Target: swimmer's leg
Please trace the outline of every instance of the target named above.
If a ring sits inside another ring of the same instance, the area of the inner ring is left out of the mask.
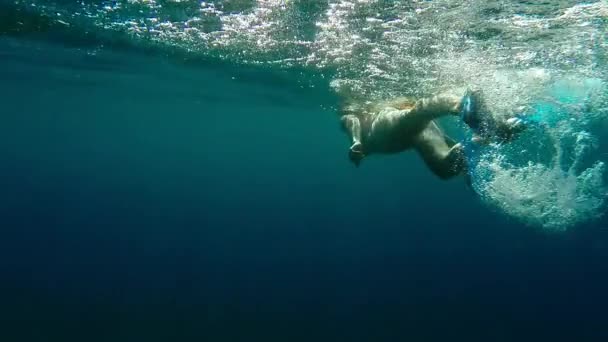
[[[416,101],[414,107],[411,112],[411,115],[418,115],[423,116],[430,121],[438,118],[442,116],[453,115],[460,115],[463,97],[452,93],[445,93],[428,98],[426,98]]]
[[[370,135],[376,142],[383,139],[394,142],[400,139],[410,141],[424,129],[428,126],[430,122],[442,116],[449,115],[459,115],[462,97],[446,93],[432,97],[419,100],[409,105],[405,102],[401,103],[396,100],[392,102],[389,106],[378,113],[371,124]],[[390,138],[396,131],[400,134],[399,138]],[[392,149],[385,145],[391,143],[379,143],[385,149]]]
[[[433,173],[442,179],[448,179],[458,175],[466,169],[466,162],[462,145],[454,142],[442,132],[435,122],[431,122],[427,128],[423,130],[415,140],[415,147],[419,154]]]
[[[358,117],[354,115],[346,115],[341,117],[342,126],[349,136],[352,142],[349,152],[349,159],[358,167],[361,161],[365,156],[362,145],[361,140],[361,123]]]

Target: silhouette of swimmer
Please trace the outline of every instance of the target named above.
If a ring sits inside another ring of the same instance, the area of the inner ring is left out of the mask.
[[[431,171],[441,179],[448,179],[460,174],[467,169],[463,146],[445,134],[435,121],[439,117],[451,115],[458,116],[475,132],[471,141],[483,144],[488,143],[492,138],[505,142],[511,140],[524,129],[523,121],[517,117],[502,121],[496,120],[486,112],[480,93],[468,90],[461,96],[448,93],[413,101],[407,98],[399,98],[369,105],[348,104],[341,109],[341,119],[342,127],[349,136],[352,144],[349,150],[349,159],[358,167],[365,157],[375,154],[389,154],[398,153],[412,148],[416,150]]]

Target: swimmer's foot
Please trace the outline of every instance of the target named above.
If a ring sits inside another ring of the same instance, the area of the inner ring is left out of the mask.
[[[492,130],[490,131],[485,130],[480,133],[473,133],[471,141],[479,145],[487,145],[491,143],[491,140],[495,140],[496,142],[503,143],[513,140],[516,136],[527,128],[526,122],[522,119],[518,117],[513,117],[506,120],[499,121],[494,125]]]
[[[516,117],[512,117],[498,124],[496,130],[496,134],[499,139],[503,141],[509,141],[513,139],[517,135],[523,131],[528,127],[525,122],[522,118]]]
[[[506,120],[506,124],[508,125],[510,130],[515,131],[521,131],[525,129],[525,123],[523,119],[519,117],[513,117]]]
[[[355,165],[357,167],[360,165],[361,161],[365,156],[362,143],[356,140],[350,148],[349,153],[349,158]]]
[[[482,136],[477,134],[473,134],[471,140],[474,143],[480,145],[488,145],[490,142],[489,138],[486,136]]]

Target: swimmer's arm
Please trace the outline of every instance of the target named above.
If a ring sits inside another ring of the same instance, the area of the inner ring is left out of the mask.
[[[352,140],[353,144],[361,142],[361,124],[359,118],[354,115],[351,114],[342,116],[341,120],[343,129],[347,132]]]

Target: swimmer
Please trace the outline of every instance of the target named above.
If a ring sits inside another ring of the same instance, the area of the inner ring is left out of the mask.
[[[401,98],[369,105],[360,106],[352,104],[344,106],[341,112],[341,122],[352,143],[349,152],[349,159],[357,168],[365,157],[375,154],[389,154],[398,153],[412,148],[417,151],[431,171],[441,179],[448,179],[460,174],[467,169],[463,146],[445,134],[434,120],[449,115],[459,116],[475,133],[472,140],[477,143],[487,144],[494,138],[502,142],[511,141],[524,127],[523,122],[518,117],[498,122],[485,112],[480,93],[467,90],[464,95],[444,94],[415,101],[405,98]]]

